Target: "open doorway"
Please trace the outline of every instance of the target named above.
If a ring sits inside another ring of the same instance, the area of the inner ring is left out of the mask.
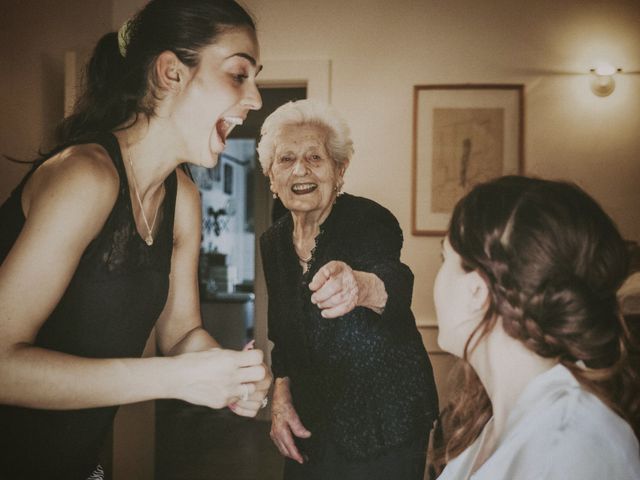
[[[202,206],[202,233],[199,275],[202,314],[205,328],[226,348],[240,349],[254,337],[255,317],[254,313],[255,283],[261,272],[257,268],[257,240],[270,224],[271,198],[267,179],[262,173],[256,154],[256,149],[262,123],[277,107],[288,101],[306,98],[306,87],[288,87],[284,88],[262,88],[263,108],[256,112],[251,112],[244,124],[234,129],[227,140],[227,146],[214,169],[191,166],[191,172],[200,190]]]
[[[251,112],[243,125],[235,128],[227,141],[227,146],[215,169],[192,168],[192,173],[201,193],[203,219],[199,279],[204,327],[226,348],[239,349],[255,336],[256,293],[264,292],[258,249],[259,236],[271,225],[272,200],[268,180],[262,173],[256,153],[261,126],[267,116],[283,103],[307,97],[307,87],[260,87],[264,107],[258,112]],[[283,459],[269,438],[269,422],[238,417],[226,409],[218,411],[173,400],[157,400],[156,407],[155,479],[172,480],[200,478],[223,478],[229,480],[256,478],[267,480],[281,479]]]

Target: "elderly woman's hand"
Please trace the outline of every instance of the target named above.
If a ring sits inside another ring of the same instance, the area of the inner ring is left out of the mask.
[[[306,429],[302,423],[293,406],[289,385],[289,378],[277,378],[274,389],[272,411],[272,422],[270,434],[272,440],[282,455],[292,459],[302,464],[305,460],[296,446],[293,435],[300,438],[307,438],[311,436],[311,432]]]
[[[318,270],[309,285],[310,290],[314,292],[310,300],[322,310],[321,315],[326,318],[335,318],[347,314],[357,306],[367,307],[378,313],[382,313],[387,301],[387,293],[383,283],[375,274],[353,270],[350,266],[341,261],[330,261]]]

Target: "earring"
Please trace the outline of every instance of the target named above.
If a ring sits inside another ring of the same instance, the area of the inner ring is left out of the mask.
[[[272,195],[273,199],[277,199],[278,197],[277,193],[273,193]]]
[[[270,190],[272,191],[272,195],[273,199],[277,199],[278,198],[278,194],[274,191],[274,188],[272,184],[270,184]]]

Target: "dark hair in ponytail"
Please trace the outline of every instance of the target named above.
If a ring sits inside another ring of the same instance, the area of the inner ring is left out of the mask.
[[[153,69],[156,58],[164,51],[172,51],[186,66],[195,67],[199,62],[201,49],[215,42],[218,34],[231,27],[246,27],[255,31],[255,23],[249,14],[233,0],[152,0],[125,25],[125,43],[119,46],[117,32],[111,32],[103,36],[97,44],[86,70],[84,91],[77,101],[73,114],[63,120],[56,130],[56,146],[49,155],[75,143],[80,143],[97,133],[113,130],[130,118],[141,114],[150,117],[154,115],[156,100],[160,98],[154,79]]]
[[[556,358],[572,372],[578,381],[628,421],[639,437],[640,417],[640,381],[638,369],[629,362],[629,354],[636,346],[619,310],[616,293],[627,276],[629,262],[626,245],[612,221],[597,203],[582,190],[573,184],[514,176],[508,176],[477,186],[456,205],[448,233],[451,246],[461,257],[465,270],[479,272],[486,280],[491,292],[491,304],[486,316],[472,337],[484,337],[493,327],[497,316],[501,317],[504,330],[541,357]],[[492,414],[490,401],[478,378],[467,363],[463,362],[465,386],[442,414],[447,441],[445,451],[435,452],[435,465],[458,455],[475,440]]]

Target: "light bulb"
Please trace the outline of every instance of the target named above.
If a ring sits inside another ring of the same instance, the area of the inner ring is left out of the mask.
[[[609,64],[605,63],[600,63],[590,70],[591,75],[590,84],[592,92],[596,95],[601,97],[605,97],[611,94],[615,88],[615,84],[614,75],[622,71],[622,68],[616,68]]]

